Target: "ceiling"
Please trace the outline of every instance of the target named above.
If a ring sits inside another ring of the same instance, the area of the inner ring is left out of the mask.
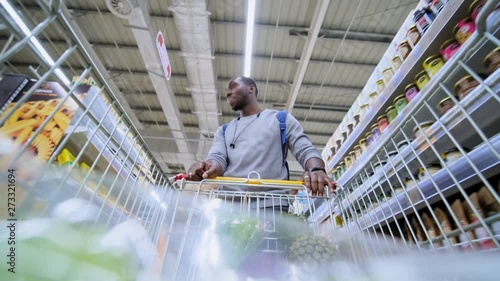
[[[64,1],[74,24],[80,28],[86,43],[108,74],[109,79],[116,87],[115,93],[119,98],[159,163],[170,173],[182,172],[191,161],[203,159],[210,147],[213,134],[219,126],[232,120],[237,114],[226,103],[224,89],[229,78],[243,74],[246,20],[246,0],[151,0],[140,4],[128,19],[119,18],[109,11],[104,1],[94,0]],[[261,107],[273,109],[288,109],[300,122],[313,143],[319,150],[323,148],[361,91],[408,14],[419,2],[414,0],[331,1],[319,0],[257,0],[251,75],[257,82]],[[68,45],[63,29],[50,27],[38,37],[56,58]],[[158,30],[164,35],[172,68],[172,78],[167,82],[163,77],[154,41]],[[24,15],[28,14],[33,26],[47,17],[34,1],[12,1]],[[29,66],[35,67],[38,63],[32,56],[21,52],[8,61],[7,65],[13,71],[26,73]],[[84,68],[79,56],[71,56],[62,67],[69,77],[80,74]],[[292,175],[299,176],[302,168],[295,162],[291,162]],[[0,46],[8,40],[8,33],[0,30]]]

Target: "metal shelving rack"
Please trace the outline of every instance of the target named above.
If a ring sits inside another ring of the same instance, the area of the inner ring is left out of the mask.
[[[483,185],[498,204],[500,200],[496,177],[500,174],[500,158],[499,111],[500,73],[499,69],[485,78],[483,60],[488,53],[500,45],[500,28],[491,33],[485,30],[486,18],[495,5],[494,1],[488,1],[477,21],[477,30],[453,57],[441,69],[409,104],[403,110],[381,135],[342,175],[337,181],[338,186],[337,199],[330,207],[334,208],[334,213],[342,217],[344,229],[354,233],[363,232],[369,234],[384,233],[383,239],[422,249],[459,249],[464,248],[487,249],[500,247],[500,234],[491,226],[500,220],[500,213],[486,215],[482,209],[476,208],[469,196]],[[359,141],[369,128],[404,88],[422,68],[421,64],[426,57],[439,52],[439,46],[452,35],[451,30],[456,23],[467,15],[468,1],[449,1],[379,97],[377,102],[370,109],[329,163],[329,170],[333,169]],[[454,84],[465,75],[471,75],[480,85],[459,102],[454,93]],[[464,206],[468,205],[475,220],[464,224],[462,218],[452,206],[453,200],[460,200]],[[445,97],[449,97],[456,104],[442,116],[435,105]],[[435,207],[443,209],[455,230],[443,229],[442,217],[436,214]],[[451,163],[446,161],[442,153],[452,148],[458,148],[459,159]],[[320,220],[327,214],[327,206],[321,206],[317,215]],[[435,173],[430,173],[427,164],[437,164],[442,167]],[[428,128],[421,128],[420,123],[430,120],[434,124]],[[400,148],[397,143],[405,139],[410,145]],[[416,173],[420,169],[427,176],[420,180]],[[414,134],[413,128],[418,128],[423,134],[417,138]],[[389,152],[397,152],[396,157],[389,157]],[[484,247],[485,240],[490,243],[488,247]],[[467,236],[470,231],[478,235]]]
[[[171,183],[140,135],[131,118],[124,109],[117,94],[117,89],[108,78],[104,68],[95,59],[95,54],[62,1],[35,1],[45,13],[46,19],[38,22],[24,9],[21,1],[3,1],[0,7],[0,19],[4,28],[0,31],[10,37],[0,54],[0,61],[7,72],[20,72],[31,75],[37,81],[13,107],[6,109],[0,120],[0,127],[4,125],[9,118],[35,91],[39,86],[48,81],[58,81],[68,94],[59,100],[53,111],[19,148],[8,155],[0,155],[1,159],[9,159],[2,163],[1,178],[6,177],[7,167],[29,165],[25,162],[26,152],[44,127],[64,105],[68,101],[76,103],[78,107],[59,143],[54,149],[46,165],[42,165],[30,179],[22,184],[23,197],[18,200],[21,214],[40,216],[49,215],[58,204],[75,197],[85,200],[88,204],[98,209],[93,223],[105,223],[108,228],[131,219],[139,220],[153,242],[159,242],[163,212],[166,208],[162,201],[172,189]],[[18,70],[9,60],[16,56],[25,56],[34,58],[40,63],[31,67],[32,73],[27,69]],[[42,43],[46,33],[54,32],[66,38],[67,46],[63,51],[48,43]],[[57,167],[55,160],[64,148],[69,148],[76,156],[72,164],[63,168]],[[86,78],[92,78],[99,86],[93,85],[82,100],[74,91]],[[84,159],[91,164],[90,169],[83,173],[76,164]],[[61,74],[71,79],[72,75],[78,75],[77,82],[68,85]],[[85,69],[82,73],[77,73],[70,67]]]

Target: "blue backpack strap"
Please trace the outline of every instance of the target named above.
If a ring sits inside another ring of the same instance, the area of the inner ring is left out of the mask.
[[[225,135],[228,124],[224,124],[223,123],[222,128],[223,137],[225,137]]]
[[[285,166],[286,162],[286,126],[287,112],[286,110],[284,111],[278,111],[276,116],[279,122],[280,131],[281,133],[281,141],[282,149],[283,163]]]

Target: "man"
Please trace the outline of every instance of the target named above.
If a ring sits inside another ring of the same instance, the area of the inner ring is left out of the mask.
[[[254,80],[243,76],[239,76],[228,81],[226,97],[227,101],[233,110],[240,111],[240,117],[231,121],[223,131],[222,127],[218,129],[215,135],[213,145],[205,161],[199,161],[192,164],[188,171],[188,179],[195,181],[220,176],[241,177],[246,178],[250,172],[255,171],[259,173],[262,179],[288,179],[288,168],[283,159],[282,151],[281,134],[275,110],[263,110],[259,107],[257,99],[258,89]],[[320,155],[304,133],[300,124],[291,114],[287,114],[286,121],[286,146],[306,171],[304,175],[305,184],[312,194],[322,196],[326,185],[332,193],[335,188],[335,184],[331,182],[324,168],[324,163]],[[244,190],[242,188],[228,187],[228,189]]]

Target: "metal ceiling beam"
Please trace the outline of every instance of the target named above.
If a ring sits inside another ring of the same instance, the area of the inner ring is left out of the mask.
[[[310,26],[307,38],[295,76],[290,93],[286,107],[289,112],[292,112],[293,108],[304,78],[313,51],[315,47],[319,32],[327,12],[330,0],[321,0],[317,3],[313,18],[313,20]]]
[[[357,40],[361,39],[363,41],[378,43],[391,43],[385,41],[388,36],[394,36],[394,34],[390,34],[373,32],[356,32],[350,31],[350,32],[363,34],[362,38],[356,37],[358,36],[353,36],[353,39],[347,38],[345,40]],[[78,9],[71,9],[80,17],[86,14],[97,14],[101,13],[104,15],[114,16],[111,12],[103,10],[99,11],[94,9],[84,9],[76,8]],[[218,25],[227,25],[232,27],[237,26],[241,27],[243,30],[246,26],[246,21],[241,21],[215,20],[211,19],[211,23]],[[340,34],[344,34],[346,30],[341,30],[321,29],[322,35],[327,34],[331,35],[331,37],[320,37],[323,38],[342,39],[342,36],[338,38],[334,35]],[[287,31],[292,30],[296,30],[300,31],[309,28],[309,26],[295,25],[289,25],[279,25],[278,29]],[[173,21],[173,17],[165,15],[151,15],[152,20],[167,21]],[[255,28],[268,29],[275,29],[276,25],[272,24],[262,23],[255,22]],[[33,5],[26,5],[27,9],[37,9],[37,7]]]
[[[373,33],[363,32],[349,31],[346,36],[344,30],[339,30],[321,29],[319,32],[318,37],[321,38],[337,39],[342,40],[345,35],[345,40],[362,41],[374,42],[381,43],[391,43],[395,35],[391,34]],[[289,29],[289,36],[307,36],[309,30],[305,29],[294,29]]]

